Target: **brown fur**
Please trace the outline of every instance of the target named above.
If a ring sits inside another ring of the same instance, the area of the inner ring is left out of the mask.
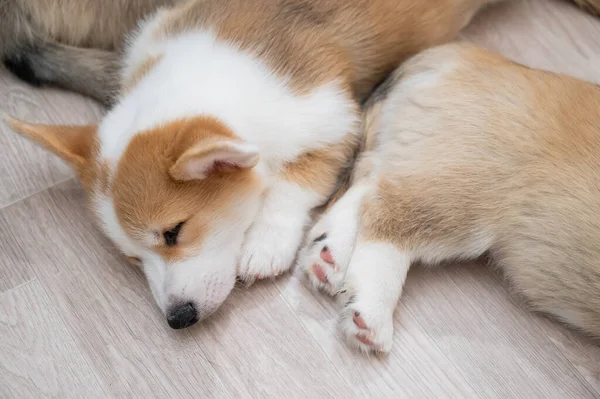
[[[363,201],[359,240],[388,242],[426,262],[475,257],[488,250],[516,289],[535,310],[551,314],[596,338],[600,338],[600,186],[600,90],[598,86],[561,75],[526,68],[494,54],[466,45],[448,45],[425,52],[413,58],[392,76],[383,92],[375,95],[368,135],[374,138],[364,157],[365,162],[379,163],[379,168],[361,179],[376,185]],[[383,125],[380,114],[382,102],[389,110]]]
[[[200,117],[175,121],[135,137],[117,167],[112,184],[108,187],[109,169],[104,162],[97,163],[97,142],[95,126],[55,126],[25,123],[11,118],[6,119],[12,128],[41,145],[50,149],[73,167],[85,190],[90,193],[110,191],[122,225],[132,237],[144,242],[153,241],[152,248],[165,258],[172,261],[184,257],[189,249],[199,247],[211,225],[215,214],[220,214],[220,220],[236,215],[230,209],[240,205],[249,193],[262,190],[262,186],[251,170],[243,171],[238,170],[234,173],[220,172],[214,173],[199,184],[195,181],[180,181],[169,173],[186,150],[197,145],[224,139],[236,139],[234,133],[213,118]],[[179,244],[175,247],[167,247],[162,239],[162,232],[186,220],[185,226],[179,235]],[[148,231],[156,231],[156,238],[143,236]],[[177,138],[171,135],[172,131],[177,131]],[[130,257],[128,261],[135,264],[135,259]],[[162,155],[156,158],[157,153]]]
[[[155,231],[158,238],[152,248],[165,258],[172,261],[186,256],[187,248],[199,248],[204,240],[214,221],[234,217],[235,213],[230,208],[237,206],[252,192],[260,191],[262,187],[252,170],[241,170],[234,173],[213,173],[200,183],[196,180],[186,181],[178,179],[173,173],[173,168],[188,149],[220,140],[237,139],[229,129],[213,118],[199,117],[198,118],[179,120],[138,135],[134,138],[119,162],[111,187],[111,193],[120,223],[131,237],[142,242],[147,242],[148,238],[144,236],[149,231]],[[174,247],[167,247],[162,239],[162,231],[167,230],[182,221],[186,222],[179,236],[179,244]],[[175,137],[171,136],[173,131],[177,132]]]
[[[292,181],[305,188],[311,189],[320,194],[326,196],[331,195],[331,191],[338,183],[340,170],[345,167],[350,169],[353,149],[356,147],[356,138],[349,134],[346,140],[319,150],[304,153],[294,162],[287,165],[283,171],[283,177],[287,180]]]

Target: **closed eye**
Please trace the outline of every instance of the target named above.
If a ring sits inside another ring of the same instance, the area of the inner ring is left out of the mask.
[[[176,246],[177,244],[179,234],[185,222],[180,222],[173,228],[162,233],[165,241],[165,245],[169,247]]]

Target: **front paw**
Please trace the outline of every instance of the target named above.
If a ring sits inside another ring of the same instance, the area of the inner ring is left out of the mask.
[[[360,293],[351,298],[343,310],[339,323],[339,327],[347,342],[350,346],[361,350],[366,353],[389,353],[391,349],[393,341],[393,310],[388,309],[375,302],[371,301],[369,297],[363,297]]]
[[[246,237],[242,252],[238,274],[239,278],[248,285],[252,284],[256,279],[260,279],[278,276],[288,271],[292,266],[301,242],[303,227],[302,225],[290,226],[267,224],[268,223],[258,223],[251,228]]]

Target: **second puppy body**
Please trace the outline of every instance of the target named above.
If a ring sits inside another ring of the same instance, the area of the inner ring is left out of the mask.
[[[410,265],[417,260],[430,265],[453,259],[474,259],[488,251],[517,291],[534,310],[547,313],[594,337],[600,338],[600,87],[557,74],[530,69],[469,45],[452,44],[428,50],[406,62],[372,97],[366,111],[367,144],[350,189],[325,213],[309,234],[307,246],[300,252],[299,263],[315,287],[339,296],[344,306],[339,326],[350,344],[365,350],[389,351],[392,345],[393,315]]]

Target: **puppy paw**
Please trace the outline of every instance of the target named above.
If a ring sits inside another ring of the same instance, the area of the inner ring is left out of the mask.
[[[238,276],[246,285],[250,285],[257,279],[276,277],[288,271],[292,266],[301,242],[302,232],[302,226],[288,226],[259,223],[251,228],[247,235],[242,251],[238,272]]]
[[[299,259],[299,265],[307,276],[311,284],[314,288],[327,293],[333,297],[343,292],[343,286],[346,270],[346,258],[342,246],[338,246],[335,239],[331,239],[328,233],[322,233],[308,244],[301,252]]]
[[[383,309],[375,303],[369,303],[361,300],[360,296],[354,296],[346,306],[343,311],[339,323],[340,330],[349,345],[366,353],[389,353],[391,349],[393,341],[393,310]]]
[[[308,236],[308,244],[301,250],[298,264],[306,274],[313,287],[334,296],[344,292],[342,288],[356,239],[356,219],[342,213],[339,208],[334,208],[331,213],[325,214],[311,230]]]

